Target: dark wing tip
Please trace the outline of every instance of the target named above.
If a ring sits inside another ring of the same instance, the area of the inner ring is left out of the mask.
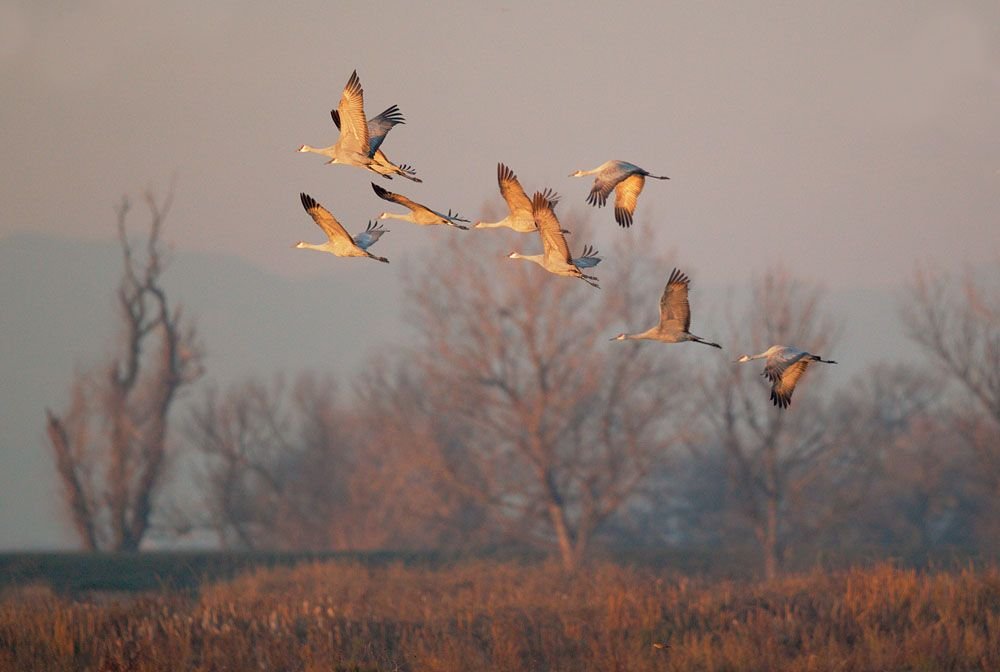
[[[393,104],[382,113],[382,116],[387,120],[394,124],[405,124],[405,119],[397,104]]]
[[[536,191],[533,195],[532,200],[532,204],[533,210],[538,209],[543,209],[550,206],[550,202],[546,196],[545,193]]]
[[[670,277],[666,280],[668,285],[673,285],[677,284],[684,285],[688,284],[689,281],[687,276],[678,268],[674,268],[670,273]]]
[[[502,163],[498,163],[497,173],[498,177],[498,182],[501,182],[512,179],[516,179],[516,177],[512,170],[509,167]]]
[[[372,181],[371,185],[376,195],[385,200],[390,200],[390,192],[381,187],[373,182]]]
[[[668,285],[673,284],[680,284],[687,285],[689,284],[689,280],[688,276],[675,267],[671,273],[668,279]]]
[[[790,405],[791,393],[779,393],[772,389],[771,394],[771,399],[775,406],[783,409],[788,407]]]
[[[307,211],[317,206],[317,202],[313,198],[304,192],[300,194],[300,199],[303,206]]]
[[[350,90],[354,90],[355,88],[360,89],[360,81],[356,69],[352,73],[345,88]]]
[[[627,228],[631,226],[632,222],[632,214],[627,209],[616,207],[615,210],[615,219],[621,227]]]

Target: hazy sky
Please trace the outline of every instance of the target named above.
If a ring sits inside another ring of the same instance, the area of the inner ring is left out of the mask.
[[[373,196],[371,180],[440,209],[453,208],[474,219],[486,201],[497,202],[496,163],[503,160],[517,172],[529,193],[548,185],[582,209],[591,181],[566,176],[617,157],[673,179],[648,183],[635,217],[657,229],[656,243],[704,286],[742,283],[779,261],[796,275],[835,290],[898,287],[921,261],[952,269],[1000,260],[1000,2],[661,3],[628,6],[578,2],[455,4],[304,2],[294,3],[96,1],[75,3],[6,0],[0,3],[0,157],[0,239],[18,231],[103,239],[113,234],[112,206],[123,193],[165,187],[176,175],[176,199],[168,235],[179,251],[226,252],[278,274],[295,277],[321,273],[335,263],[365,264],[292,249],[293,242],[323,238],[299,205],[299,191],[311,193],[353,231],[391,205]],[[414,165],[425,183],[383,179],[358,169],[323,165],[322,157],[294,152],[300,144],[331,145],[336,133],[328,115],[353,69],[361,76],[369,117],[395,102],[408,121],[391,132],[383,148],[392,160]],[[376,249],[395,263],[357,271],[364,280],[399,287],[400,261],[440,235],[492,235],[487,231],[428,230],[397,222]],[[608,250],[622,231],[609,208],[596,212],[597,246]]]
[[[353,229],[386,206],[370,192],[370,178],[438,206],[475,214],[486,198],[496,198],[495,163],[505,160],[532,189],[548,184],[571,202],[585,199],[589,183],[566,175],[617,157],[673,178],[648,185],[637,212],[661,230],[660,244],[677,251],[687,267],[722,281],[739,280],[775,261],[826,282],[894,282],[922,258],[948,266],[997,258],[1000,193],[1000,4],[995,2],[661,3],[614,9],[595,3],[458,3],[422,9],[408,3],[94,2],[70,3],[8,0],[0,5],[0,70],[6,102],[0,108],[2,166],[0,236],[22,230],[107,237],[110,206],[123,192],[164,185],[177,174],[177,208],[171,235],[181,249],[225,250],[285,274],[319,269],[331,260],[289,249],[293,241],[316,234],[298,203],[298,191],[310,192]],[[328,145],[335,137],[328,113],[355,67],[362,80],[370,114],[396,102],[409,122],[393,131],[384,147],[391,159],[415,165],[426,183],[394,182],[293,151],[299,144]],[[420,243],[422,231],[402,229],[382,244],[384,254]],[[606,209],[606,235],[622,235]]]

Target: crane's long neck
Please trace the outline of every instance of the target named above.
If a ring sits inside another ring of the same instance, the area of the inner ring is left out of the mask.
[[[630,334],[625,333],[620,336],[618,340],[655,340],[656,336],[658,333],[658,325],[646,330],[646,331],[638,333]]]
[[[509,258],[527,260],[535,263],[544,268],[545,267],[544,260],[544,255],[524,255],[517,253],[513,253]]]
[[[332,147],[318,148],[310,145],[304,144],[299,148],[298,152],[308,152],[317,154],[329,157],[333,157],[334,155]]]
[[[330,251],[328,241],[324,243],[320,244],[314,244],[302,241],[299,241],[295,247],[299,249],[307,249],[319,251],[324,252]]]
[[[497,222],[488,222],[478,221],[474,224],[474,228],[495,228],[509,226],[508,222],[509,218],[505,218]]]

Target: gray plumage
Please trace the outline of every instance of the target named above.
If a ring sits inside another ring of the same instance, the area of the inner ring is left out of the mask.
[[[603,207],[612,190],[616,192],[614,217],[621,227],[631,226],[638,198],[643,188],[646,176],[666,181],[670,177],[653,175],[636,165],[621,160],[610,160],[591,170],[577,170],[569,176],[575,177],[595,175],[594,183],[587,199],[588,203],[596,207]]]
[[[382,225],[374,221],[369,221],[365,231],[357,233],[353,238],[354,243],[363,250],[367,250],[371,246],[378,241],[383,234],[389,232]]]
[[[786,408],[790,405],[792,394],[799,380],[811,362],[819,362],[831,364],[837,364],[835,360],[826,360],[817,355],[789,346],[776,346],[769,347],[765,352],[754,355],[742,355],[735,362],[740,363],[758,359],[765,359],[766,363],[762,375],[772,383],[770,398],[774,405],[780,408]]]
[[[572,263],[579,268],[587,268],[594,267],[602,261],[602,257],[596,256],[600,253],[592,246],[586,245],[580,257],[570,259]]]
[[[622,333],[610,340],[654,340],[667,343],[676,343],[690,341],[704,344],[721,349],[720,345],[690,333],[690,310],[688,298],[689,279],[686,275],[675,268],[670,275],[660,300],[660,315],[658,324],[643,332],[634,334]]]

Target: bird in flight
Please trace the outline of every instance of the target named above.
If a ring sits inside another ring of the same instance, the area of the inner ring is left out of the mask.
[[[638,198],[643,188],[646,177],[665,180],[670,177],[653,175],[641,168],[625,161],[610,160],[591,170],[577,170],[569,175],[573,177],[595,175],[594,183],[587,199],[588,204],[603,208],[613,188],[615,192],[615,219],[619,225],[626,228],[631,226]]]
[[[817,355],[789,346],[774,345],[763,352],[755,355],[742,355],[735,362],[740,363],[758,359],[765,359],[766,363],[762,375],[771,382],[771,400],[778,408],[786,408],[790,405],[792,394],[799,380],[811,362],[819,362],[836,365],[836,361],[824,359]]]
[[[690,333],[689,329],[691,316],[688,297],[689,287],[689,277],[675,268],[670,275],[660,300],[660,315],[658,323],[644,332],[633,334],[621,333],[610,340],[633,340],[646,339],[669,343],[691,341],[704,344],[721,349],[720,345]]]
[[[506,227],[521,233],[536,232],[538,228],[533,215],[531,198],[529,199],[513,171],[501,162],[497,164],[497,175],[499,188],[508,208],[508,215],[499,221],[495,222],[476,221],[473,228],[487,228]],[[547,188],[543,193],[548,199],[553,207],[558,203],[559,196]]]
[[[416,177],[416,171],[410,166],[406,164],[397,165],[391,162],[380,148],[387,134],[395,125],[406,123],[398,106],[394,105],[368,120],[369,144],[369,157],[373,160],[366,168],[389,179],[394,175],[399,175],[415,182],[423,182],[420,178]],[[340,130],[340,116],[337,109],[333,109],[330,113],[335,126]],[[311,151],[311,149],[300,149],[300,151]]]
[[[363,90],[356,71],[354,71],[343,91],[337,109],[340,132],[337,142],[332,146],[324,148],[316,148],[309,145],[301,145],[298,151],[318,153],[330,157],[329,163],[352,165],[368,169],[372,162],[368,124],[364,115]]]
[[[514,251],[507,258],[529,260],[539,265],[550,273],[582,279],[593,287],[599,288],[596,277],[584,274],[572,259],[560,224],[554,213],[553,206],[546,192],[536,192],[532,198],[533,215],[536,221],[543,248],[543,254],[533,255],[523,255]],[[590,265],[594,265],[601,260],[599,259]],[[592,260],[597,257],[587,257]]]
[[[328,210],[318,203],[308,194],[300,193],[300,197],[303,207],[321,229],[326,233],[328,240],[321,244],[312,244],[300,240],[294,247],[302,249],[310,249],[325,252],[341,257],[368,257],[384,263],[390,263],[387,258],[376,256],[368,252],[366,248],[372,244],[382,232],[373,240],[363,247],[356,243],[344,228]],[[370,224],[366,232],[371,235],[373,230]]]
[[[401,214],[386,212],[380,214],[380,219],[394,218],[412,222],[421,225],[446,225],[466,230],[470,228],[457,222],[469,222],[469,220],[461,217],[456,213],[452,213],[450,209],[446,215],[435,211],[404,196],[390,192],[371,182],[372,188],[380,198],[404,206],[411,211],[406,214]]]

